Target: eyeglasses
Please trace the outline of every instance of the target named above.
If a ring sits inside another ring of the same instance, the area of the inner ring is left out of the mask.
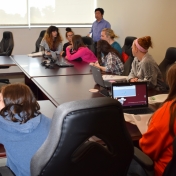
[[[67,37],[72,37],[73,35],[74,34],[70,35],[67,35]]]

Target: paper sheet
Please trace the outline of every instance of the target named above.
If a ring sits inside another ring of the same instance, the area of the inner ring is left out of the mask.
[[[125,121],[133,124],[136,125],[141,133],[142,134],[143,134],[147,131],[148,127],[148,123],[150,118],[152,115],[153,114],[147,114],[137,115],[124,113],[124,115]]]
[[[28,54],[28,56],[33,57],[38,56],[42,56],[44,54],[43,51],[39,51],[41,52],[31,53],[33,54]]]
[[[149,104],[159,103],[163,103],[166,99],[168,96],[168,94],[159,94],[154,96],[148,97],[148,100]]]
[[[126,81],[127,77],[127,76],[111,75],[104,75],[102,76],[103,80],[107,81],[110,80],[117,80],[122,81],[120,80],[124,81],[122,80]]]
[[[144,115],[132,115],[135,123],[141,133],[142,134],[143,134],[147,131],[148,127],[148,123],[150,119],[153,114],[146,114]]]

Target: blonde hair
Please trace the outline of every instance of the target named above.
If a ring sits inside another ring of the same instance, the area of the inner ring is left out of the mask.
[[[111,39],[118,38],[118,37],[114,32],[112,29],[108,28],[105,28],[101,31],[104,31],[107,37],[108,35]]]

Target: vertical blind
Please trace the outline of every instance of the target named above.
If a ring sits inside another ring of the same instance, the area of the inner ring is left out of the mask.
[[[53,24],[57,25],[61,24],[62,25],[68,25],[68,24],[72,25],[81,24],[91,24],[95,18],[94,16],[94,12],[96,5],[96,0],[0,0],[0,26],[36,26]]]

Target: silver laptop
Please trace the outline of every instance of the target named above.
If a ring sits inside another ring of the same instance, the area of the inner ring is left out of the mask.
[[[148,82],[129,82],[127,83],[112,83],[112,89],[111,87],[112,93],[112,98],[117,99],[121,104],[125,113],[134,114],[147,114],[155,112],[150,108],[149,109],[148,102],[147,83]]]
[[[99,88],[104,88],[98,91],[103,95],[108,97],[111,96],[110,87],[111,89],[111,82],[107,81],[104,81],[102,77],[101,70],[98,68],[94,66],[90,65],[93,76],[95,83],[96,83],[102,87]]]

